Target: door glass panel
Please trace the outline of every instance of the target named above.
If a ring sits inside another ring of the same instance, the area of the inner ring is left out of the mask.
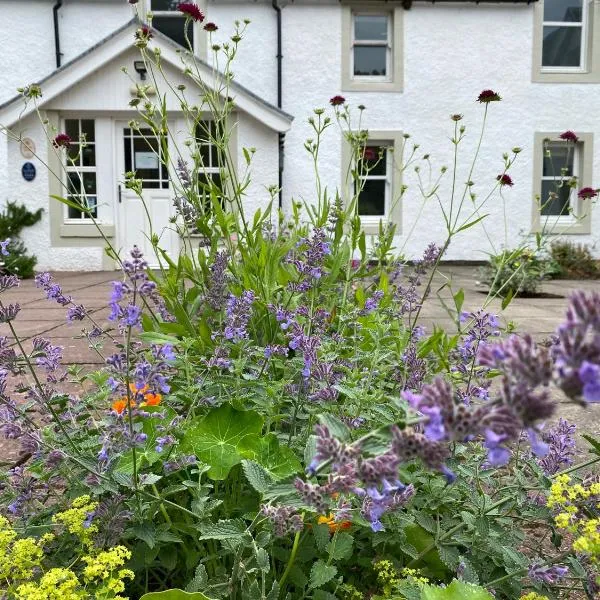
[[[150,129],[145,128],[138,131],[127,128],[124,132],[124,162],[125,172],[135,172],[135,176],[142,181],[142,188],[155,188],[169,189],[168,168],[163,164],[161,145]]]

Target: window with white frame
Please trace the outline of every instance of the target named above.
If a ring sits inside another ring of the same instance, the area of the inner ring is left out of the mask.
[[[391,142],[370,142],[364,147],[361,165],[355,185],[355,193],[358,192],[358,214],[367,219],[371,217],[378,219],[388,216],[390,212],[392,180],[391,176],[393,171],[391,163],[391,153],[389,149]]]
[[[223,136],[219,130],[219,126],[215,120],[201,120],[196,127],[196,142],[199,158],[199,168],[198,175],[199,191],[203,206],[208,209],[210,206],[210,198],[211,192],[219,194],[219,200],[223,206],[223,200],[221,194],[223,181],[221,177],[222,157],[222,153],[218,144],[223,141]]]
[[[367,78],[385,81],[389,81],[392,70],[392,34],[391,13],[371,14],[353,13],[352,18],[351,67],[352,77],[359,79]]]
[[[545,140],[542,162],[541,193],[540,200],[540,212],[543,217],[559,217],[563,219],[567,219],[579,216],[577,202],[577,186],[570,185],[580,179],[581,156],[583,151],[583,145],[579,142],[575,144],[563,141]]]
[[[98,217],[97,172],[96,154],[95,123],[94,119],[64,119],[64,129],[66,133],[72,140],[67,150],[65,167],[67,178],[67,198],[87,210],[79,210],[73,206],[66,206],[65,220],[80,220]]]
[[[586,68],[589,22],[589,11],[588,0],[544,0],[543,15],[542,68],[548,71],[582,70]]]
[[[164,34],[185,48],[194,48],[194,24],[190,23],[187,27],[187,40],[186,37],[186,18],[178,9],[181,0],[148,0],[148,9],[152,14],[152,27]]]

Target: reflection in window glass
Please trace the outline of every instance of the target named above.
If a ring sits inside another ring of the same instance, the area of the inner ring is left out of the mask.
[[[563,22],[581,22],[582,16],[583,0],[544,0],[544,21]]]
[[[355,40],[378,41],[387,41],[388,37],[388,17],[384,15],[355,15]]]
[[[587,25],[587,11],[582,0],[545,0],[544,5],[542,53],[542,67],[571,69],[584,67],[584,51],[585,33]]]
[[[356,45],[354,49],[354,75],[359,76],[385,76],[387,64],[387,49],[383,47],[360,46]]]

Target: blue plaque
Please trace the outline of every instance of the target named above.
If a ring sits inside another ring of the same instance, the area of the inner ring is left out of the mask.
[[[30,162],[25,162],[22,167],[22,175],[25,180],[29,182],[34,180],[36,176],[36,168],[34,164]]]

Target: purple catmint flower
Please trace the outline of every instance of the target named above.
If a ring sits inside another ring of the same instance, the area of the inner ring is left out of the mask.
[[[187,162],[180,157],[178,157],[176,171],[178,176],[181,183],[184,188],[190,188],[192,184],[192,180],[191,176]]]
[[[141,327],[141,308],[138,306],[133,304],[129,304],[126,309],[126,313],[124,319],[125,324],[129,327]]]
[[[83,320],[87,315],[85,307],[80,304],[79,305],[75,305],[71,307],[67,310],[67,320],[70,322]]]
[[[533,582],[546,584],[549,585],[554,585],[564,577],[568,572],[568,567],[559,565],[553,565],[545,566],[534,563],[528,568],[528,576]]]
[[[165,446],[172,446],[175,442],[175,438],[170,435],[165,436],[156,438],[156,442],[155,451],[160,454],[164,449]]]
[[[384,292],[381,290],[376,290],[365,302],[364,308],[358,313],[363,316],[370,314],[378,308],[380,302],[384,295]]]
[[[227,274],[229,259],[229,255],[227,251],[216,252],[212,265],[210,267],[210,274],[207,281],[206,301],[213,310],[220,310],[227,296],[227,288],[229,281]]]
[[[386,493],[377,498],[368,495],[364,497],[361,509],[361,514],[366,520],[370,522],[371,528],[374,532],[383,531],[384,527],[381,521],[382,516],[386,513],[397,509],[405,505],[415,493],[414,485],[409,485],[396,488],[390,486]]]
[[[50,273],[44,272],[35,276],[36,287],[41,288],[46,292],[47,298],[55,301],[62,306],[66,306],[72,302],[72,298],[63,294],[61,286],[53,281],[54,280]]]
[[[309,506],[313,507],[320,514],[326,514],[328,507],[327,502],[325,498],[328,492],[327,488],[301,480],[302,479],[297,478],[294,485],[304,502]]]
[[[228,340],[235,341],[243,340],[248,338],[247,328],[252,312],[252,305],[257,297],[252,290],[245,290],[240,297],[230,295],[226,305],[226,318],[223,333],[223,337]]]
[[[9,256],[8,245],[10,244],[11,240],[12,239],[8,238],[3,241],[0,241],[0,253],[4,256]]]
[[[325,230],[320,228],[315,228],[310,237],[303,238],[297,243],[295,251],[290,253],[286,258],[286,262],[293,265],[297,270],[299,277],[298,281],[288,284],[290,290],[303,293],[311,289],[322,276],[325,257],[331,253],[330,243],[326,238]]]
[[[197,460],[195,455],[184,455],[173,460],[167,461],[163,464],[163,469],[166,474],[170,474],[186,468],[196,464]]]
[[[593,403],[600,402],[600,365],[584,361],[579,370],[579,378],[583,385],[582,390],[583,399],[587,402]]]
[[[542,439],[548,446],[548,452],[543,458],[539,458],[537,462],[547,476],[554,475],[563,468],[573,464],[573,458],[576,444],[574,435],[576,430],[576,425],[570,423],[566,420],[561,418],[557,425],[542,434]]]
[[[4,275],[0,277],[0,292],[2,292],[12,288],[20,286],[20,279],[15,275]]]
[[[20,311],[20,305],[17,303],[11,304],[0,306],[0,323],[9,322],[15,319],[17,315]]]
[[[302,531],[304,524],[301,516],[298,512],[296,508],[282,505],[261,505],[261,512],[272,524],[274,532],[276,537],[284,537],[295,534],[297,532]]]
[[[494,467],[498,467],[506,465],[510,461],[511,451],[501,444],[506,441],[509,435],[504,434],[497,434],[489,428],[485,432],[485,441],[484,445],[488,452],[487,457],[487,462]]]

